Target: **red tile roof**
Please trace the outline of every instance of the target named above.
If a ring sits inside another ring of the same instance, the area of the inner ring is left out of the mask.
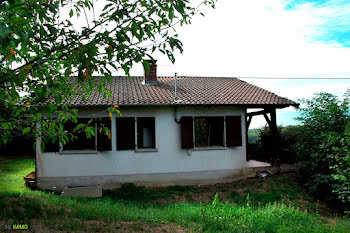
[[[260,106],[273,105],[277,107],[281,107],[294,106],[299,105],[295,102],[287,99],[236,78],[206,77],[177,77],[177,91],[178,101],[175,103],[174,92],[174,77],[158,77],[158,85],[142,85],[143,77],[134,77],[117,76],[112,78],[111,83],[107,82],[106,87],[112,94],[112,98],[108,97],[104,98],[96,89],[85,100],[80,96],[75,96],[70,100],[71,105],[77,107],[100,106],[112,106],[116,104],[120,106],[151,105],[241,105]]]

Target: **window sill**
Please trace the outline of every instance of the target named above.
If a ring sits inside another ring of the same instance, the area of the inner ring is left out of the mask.
[[[150,148],[141,148],[139,149],[135,149],[135,152],[158,152],[158,149]]]
[[[227,150],[227,147],[221,146],[213,146],[211,147],[196,147],[192,150],[195,151],[200,151],[215,150]]]
[[[99,154],[99,151],[95,151],[83,150],[67,150],[65,151],[59,152],[59,154]]]

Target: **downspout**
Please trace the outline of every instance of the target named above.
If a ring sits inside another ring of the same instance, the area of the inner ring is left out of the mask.
[[[176,123],[180,123],[180,120],[178,119],[177,110],[177,106],[175,106],[174,109],[174,120]]]
[[[175,88],[174,99],[174,103],[176,104],[178,103],[177,94],[177,74],[176,72],[174,76]],[[174,111],[174,119],[176,123],[180,123],[180,120],[178,119],[177,112],[177,107],[175,104]]]

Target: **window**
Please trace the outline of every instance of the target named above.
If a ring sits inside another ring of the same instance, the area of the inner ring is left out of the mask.
[[[195,137],[195,146],[198,147],[219,146],[224,146],[224,117],[197,117],[194,119]]]
[[[121,118],[116,118],[117,136],[117,150],[132,150],[136,148],[139,149],[156,149],[155,130],[155,117],[137,117],[135,122],[135,118],[131,117]],[[135,139],[135,124],[137,125],[136,132],[137,137]]]
[[[242,146],[241,116],[212,117],[193,117],[187,116],[181,118],[180,122],[181,126],[181,143],[183,149],[192,149],[196,147],[227,146],[228,147]]]
[[[75,150],[102,151],[111,150],[111,139],[110,135],[111,131],[111,120],[108,118],[93,119],[87,118],[78,118],[76,123],[70,121],[64,124],[64,129],[71,133],[73,132],[76,138],[71,141],[67,142],[67,144],[63,145],[63,150]],[[74,132],[75,127],[80,124],[87,124],[93,130],[95,130],[94,135],[87,139],[86,133],[78,131],[79,132]]]
[[[154,148],[155,150],[155,118],[153,117],[138,117],[137,120],[137,148]]]

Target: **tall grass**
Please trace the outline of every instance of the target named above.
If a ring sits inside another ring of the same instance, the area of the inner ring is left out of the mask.
[[[325,221],[315,214],[311,214],[306,211],[301,211],[296,208],[284,204],[270,203],[263,207],[253,208],[250,204],[248,199],[245,206],[220,202],[218,195],[216,195],[212,203],[202,207],[201,216],[201,226],[203,231],[210,232],[341,232],[347,228],[337,229],[329,225]]]

